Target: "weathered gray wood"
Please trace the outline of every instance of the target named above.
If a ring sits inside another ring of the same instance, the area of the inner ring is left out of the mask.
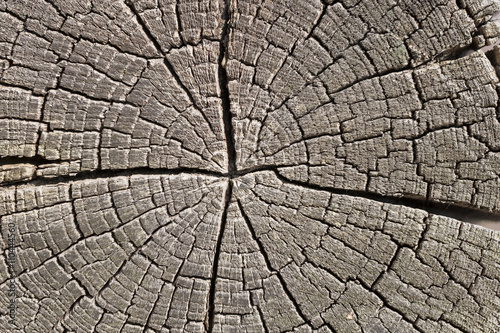
[[[176,0],[3,0],[0,7],[0,332],[500,332],[500,234],[450,217],[443,205],[500,215],[500,47],[499,1],[495,0],[324,0],[200,1]]]

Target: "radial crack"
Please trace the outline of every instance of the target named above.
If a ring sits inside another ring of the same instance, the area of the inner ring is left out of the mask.
[[[224,208],[221,220],[221,224],[214,256],[214,262],[212,268],[212,275],[210,285],[208,308],[207,318],[205,322],[205,327],[209,333],[213,332],[215,315],[215,299],[216,289],[217,275],[219,264],[219,260],[221,251],[222,241],[227,222],[228,209],[232,196],[233,185],[231,180],[228,180],[228,186],[226,191],[225,196]]]
[[[229,40],[229,25],[230,17],[229,0],[226,0],[224,4],[224,10],[222,16],[222,20],[225,22],[222,30],[219,55],[218,64],[218,69],[219,83],[222,101],[223,117],[224,129],[226,140],[228,163],[228,174],[233,176],[237,170],[236,165],[236,153],[234,139],[234,132],[232,124],[232,114],[230,108],[230,99],[228,87],[228,80],[226,68],[226,56]]]

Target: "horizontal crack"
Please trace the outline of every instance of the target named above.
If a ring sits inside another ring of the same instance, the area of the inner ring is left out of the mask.
[[[0,157],[0,166],[12,165],[21,164],[31,164],[37,166],[47,164],[51,164],[60,162],[63,160],[49,160],[39,155],[36,155],[32,157],[22,157],[12,156]]]
[[[288,179],[280,174],[277,170],[268,170],[274,172],[280,181],[294,185],[320,191],[326,191],[333,194],[347,195],[354,197],[359,197],[384,203],[393,204],[426,211],[430,214],[448,217],[468,223],[476,224],[478,220],[494,220],[500,222],[500,212],[490,212],[478,209],[473,206],[467,206],[454,203],[446,203],[435,201],[429,201],[426,199],[414,198],[406,196],[398,197],[381,195],[376,193],[322,186]]]
[[[240,177],[254,173],[270,171],[275,173],[278,179],[285,183],[320,191],[325,191],[334,194],[346,195],[355,197],[359,197],[384,203],[388,203],[423,210],[431,214],[449,217],[467,223],[476,224],[480,221],[497,221],[492,223],[500,223],[500,213],[487,211],[479,209],[473,206],[468,206],[455,203],[445,203],[437,201],[430,201],[426,199],[406,196],[397,197],[393,196],[387,196],[370,192],[323,186],[292,180],[280,175],[276,167],[267,166],[250,168],[232,173],[224,173],[192,168],[160,169],[153,169],[145,167],[130,169],[102,170],[97,170],[79,173],[75,176],[60,176],[52,178],[47,178],[35,177],[32,181],[19,182],[15,184],[9,183],[1,184],[0,188],[23,184],[30,184],[35,186],[56,184],[67,181],[78,181],[90,179],[97,179],[117,177],[122,176],[145,175],[164,175],[166,176],[184,174],[209,176],[210,177],[231,179]],[[8,158],[0,159],[0,165],[5,165],[6,160],[17,161],[13,163],[31,163],[32,158],[12,158]]]
[[[226,173],[220,173],[206,170],[189,168],[163,169],[154,169],[143,167],[139,168],[125,169],[98,170],[82,172],[74,176],[69,175],[57,176],[53,178],[38,177],[26,182],[20,182],[16,184],[0,184],[0,188],[5,187],[24,184],[28,184],[36,186],[50,185],[69,181],[71,182],[92,179],[99,179],[126,176],[143,175],[147,176],[152,175],[164,175],[166,176],[183,174],[198,175],[223,178],[230,178],[230,175]],[[1,160],[0,165],[2,165]]]

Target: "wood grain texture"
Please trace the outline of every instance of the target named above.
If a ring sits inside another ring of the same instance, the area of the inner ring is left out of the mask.
[[[495,0],[299,0],[68,0],[5,0],[0,3],[0,332],[324,332],[499,332],[500,323],[500,233],[451,218],[445,207],[500,215],[500,46],[499,2]]]

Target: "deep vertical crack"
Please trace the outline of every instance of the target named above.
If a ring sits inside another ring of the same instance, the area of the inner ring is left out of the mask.
[[[229,94],[227,72],[225,66],[226,58],[226,54],[229,38],[229,22],[230,18],[229,5],[229,0],[225,0],[222,16],[222,21],[224,22],[221,34],[220,48],[218,62],[218,75],[220,92],[221,96],[224,128],[225,133],[228,159],[228,174],[232,177],[235,173],[237,169],[236,166],[236,153],[234,139],[234,133],[232,123],[232,116],[230,108],[230,99]]]
[[[232,191],[233,185],[231,180],[228,180],[228,186],[225,195],[224,208],[221,220],[221,224],[215,250],[210,287],[208,305],[208,317],[205,323],[207,332],[213,332],[214,323],[215,315],[215,299],[216,287],[217,273],[219,265],[219,261],[222,241],[227,222],[227,218],[228,210],[232,195]]]
[[[218,238],[215,251],[212,269],[212,275],[209,294],[207,319],[205,323],[207,332],[213,332],[215,316],[215,299],[217,275],[219,264],[220,253],[222,244],[222,240],[226,227],[228,210],[232,195],[232,191],[233,185],[231,179],[236,173],[236,154],[233,136],[232,119],[230,108],[230,103],[228,85],[227,72],[225,66],[225,59],[228,42],[229,16],[229,0],[225,0],[221,20],[222,18],[223,25],[219,47],[218,70],[218,75],[222,106],[223,120],[227,151],[228,161],[227,167],[228,185],[225,195],[225,201]]]

